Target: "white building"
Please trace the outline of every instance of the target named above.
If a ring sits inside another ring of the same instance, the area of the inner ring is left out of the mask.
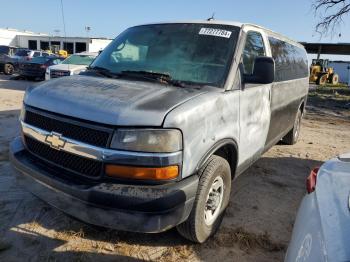
[[[0,28],[0,45],[17,46],[17,37],[18,35],[35,36],[46,36],[46,34],[36,33],[29,31],[24,30],[24,31],[19,30],[15,29],[8,28],[4,29],[5,28]]]
[[[29,32],[30,31],[21,31],[13,29],[0,29],[0,45],[9,45],[24,48],[28,48],[34,50],[58,50],[62,49],[67,50],[69,54],[77,53],[85,51],[92,52],[97,52],[105,48],[111,41],[111,39],[103,38],[77,37],[71,37],[51,36],[46,34]]]
[[[329,63],[329,67],[333,67],[335,72],[339,75],[339,81],[342,83],[347,83],[349,87],[350,85],[350,61],[330,61]]]

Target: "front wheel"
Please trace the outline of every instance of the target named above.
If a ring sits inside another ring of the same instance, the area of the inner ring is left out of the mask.
[[[181,224],[177,226],[178,232],[184,237],[194,242],[201,243],[205,242],[210,236],[214,235],[220,225],[224,215],[224,212],[229,202],[231,187],[231,172],[229,164],[225,159],[219,156],[214,155],[210,157],[207,163],[199,172],[200,179],[193,208],[187,220]]]
[[[14,72],[14,66],[11,64],[5,64],[4,67],[4,74],[8,75],[12,75]]]

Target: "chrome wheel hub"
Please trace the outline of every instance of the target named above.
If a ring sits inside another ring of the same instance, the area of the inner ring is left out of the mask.
[[[216,177],[210,188],[209,192],[207,196],[204,213],[204,218],[205,224],[209,226],[213,224],[219,215],[222,203],[224,194],[224,186],[223,179],[219,176],[217,177]]]

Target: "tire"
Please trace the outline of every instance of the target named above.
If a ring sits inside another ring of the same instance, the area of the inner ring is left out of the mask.
[[[302,117],[302,113],[300,109],[299,109],[296,115],[295,121],[292,130],[290,130],[288,134],[282,138],[282,142],[288,145],[293,145],[297,143],[300,133],[300,129]]]
[[[327,82],[327,76],[328,75],[324,74],[320,76],[319,77],[316,82],[317,85],[324,86]]]
[[[338,74],[333,74],[331,78],[331,82],[333,85],[337,85],[339,82],[339,78]]]
[[[4,67],[4,74],[7,75],[12,75],[14,72],[14,66],[11,64],[5,64]]]
[[[193,208],[187,220],[181,224],[177,226],[177,232],[185,238],[197,243],[203,243],[211,236],[215,234],[221,223],[227,206],[229,201],[231,188],[231,172],[229,163],[223,158],[219,156],[213,155],[209,159],[205,165],[200,169],[198,174],[200,177],[197,191]],[[218,189],[217,191],[213,190],[213,187]],[[212,194],[208,195],[210,191]],[[220,187],[217,186],[223,185]]]

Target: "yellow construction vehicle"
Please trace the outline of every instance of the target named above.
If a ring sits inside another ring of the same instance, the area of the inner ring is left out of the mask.
[[[57,54],[61,57],[66,58],[68,57],[68,52],[65,50],[58,50]]]
[[[327,59],[313,59],[310,68],[310,74],[309,81],[312,82],[316,82],[317,85],[324,85],[328,83],[335,85],[339,83],[339,75],[335,73],[333,68],[332,67],[328,67],[329,60]]]

